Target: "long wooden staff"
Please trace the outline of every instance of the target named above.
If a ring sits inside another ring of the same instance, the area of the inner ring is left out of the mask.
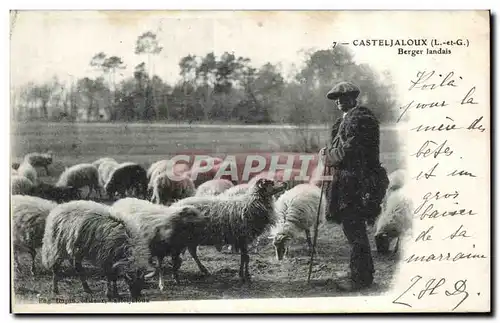
[[[319,223],[319,220],[323,196],[325,183],[324,178],[326,174],[327,165],[325,160],[324,165],[322,182],[321,187],[321,193],[318,207],[317,212],[317,216],[315,226],[313,242],[311,253],[309,269],[307,282],[310,283],[310,280],[311,276],[314,257],[316,244],[317,240]],[[327,150],[323,150],[323,155],[325,155]]]

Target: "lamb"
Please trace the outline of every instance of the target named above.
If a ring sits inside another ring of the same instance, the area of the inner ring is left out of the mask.
[[[47,151],[46,153],[42,153],[34,152],[26,154],[24,158],[24,161],[28,163],[34,167],[43,167],[48,175],[49,173],[48,167],[53,161],[53,152],[51,151]]]
[[[30,195],[33,188],[33,183],[27,178],[23,176],[15,175],[11,177],[11,194],[14,195],[18,194],[21,195]]]
[[[185,174],[181,175],[177,175],[178,178],[170,178],[168,172],[163,172],[165,173],[158,174],[148,188],[152,191],[151,202],[159,204],[167,205],[181,199],[193,196],[195,193],[195,186],[193,182],[190,177]]]
[[[378,253],[386,254],[388,253],[390,244],[393,239],[397,239],[396,245],[394,251],[395,254],[398,250],[400,242],[400,237],[412,228],[412,212],[413,208],[411,199],[405,191],[405,187],[389,192],[384,206],[383,206],[382,211],[375,223],[375,240]]]
[[[13,195],[11,198],[11,203],[12,227],[13,231],[12,233],[14,253],[14,260],[16,264],[19,264],[18,256],[20,252],[24,251],[29,253],[32,259],[31,268],[32,275],[35,275],[36,268],[35,263],[37,249],[42,248],[42,241],[44,233],[46,219],[50,211],[56,207],[57,203],[39,198],[25,195]]]
[[[259,179],[249,189],[247,193],[235,196],[223,196],[225,195],[186,198],[173,204],[173,207],[191,205],[200,210],[202,214],[210,218],[209,222],[205,229],[204,238],[200,245],[211,245],[220,248],[224,245],[230,245],[238,247],[241,254],[241,259],[239,271],[239,276],[242,282],[250,281],[249,266],[248,245],[257,237],[267,230],[269,226],[274,225],[276,221],[273,196],[286,188],[286,183],[281,183],[266,179]],[[188,249],[201,272],[208,273],[207,269],[202,265],[196,254],[196,246],[190,245]]]
[[[305,232],[307,242],[309,250],[312,251],[311,231],[315,226],[321,195],[321,189],[312,184],[300,184],[281,195],[277,200],[275,210],[279,219],[277,226],[271,229],[271,235],[276,253],[276,259],[281,260],[287,255],[289,243],[298,236],[300,232]],[[319,225],[325,223],[325,217],[326,203],[325,198],[323,195],[320,211]]]
[[[108,157],[103,157],[93,162],[92,165],[99,169],[100,165],[107,162],[111,162],[118,163],[114,158]]]
[[[190,244],[197,244],[203,237],[204,229],[207,224],[208,219],[201,216],[199,211],[193,207],[189,206],[177,207],[167,207],[150,203],[150,202],[134,198],[125,198],[114,203],[112,207],[113,212],[127,223],[127,225],[134,228],[143,235],[143,237],[149,245],[149,249],[151,256],[157,258],[157,270],[159,277],[159,289],[164,290],[162,265],[164,257],[171,255],[173,266],[173,277],[175,282],[179,284],[178,271],[182,262],[180,254]]]
[[[123,277],[129,288],[130,296],[134,299],[140,298],[144,283],[145,274],[148,269],[148,249],[146,243],[140,238],[140,234],[127,227],[124,221],[113,215],[108,206],[91,201],[74,201],[56,206],[47,217],[42,249],[42,264],[53,272],[52,293],[58,294],[59,269],[62,261],[67,260],[71,261],[79,275],[85,293],[92,293],[87,283],[82,264],[82,260],[88,260],[94,265],[101,268],[107,276],[107,289],[106,296],[110,299],[118,296],[116,281],[119,277]]]
[[[146,198],[148,184],[146,170],[140,165],[135,163],[127,162],[119,165],[111,174],[109,179],[104,186],[106,192],[110,197],[114,197],[117,192],[121,197],[125,197],[128,189],[136,189],[136,196],[140,196]]]
[[[58,182],[56,183],[56,187],[70,187],[80,189],[84,187],[88,187],[89,189],[86,199],[88,199],[93,190],[101,196],[102,196],[101,189],[99,185],[99,176],[97,168],[91,164],[84,163],[82,164],[78,164],[66,169],[60,176]]]
[[[68,202],[74,200],[80,199],[80,193],[79,189],[71,186],[64,186],[58,187],[49,183],[39,182],[39,184],[33,187],[29,195],[57,202],[58,203]]]
[[[202,184],[196,189],[196,193],[195,196],[213,196],[218,195],[222,193],[232,187],[234,187],[234,185],[231,181],[224,179],[215,179],[206,182]]]
[[[37,174],[36,170],[29,162],[25,161],[23,161],[20,165],[17,171],[18,176],[23,176],[28,179],[35,185],[37,184]]]

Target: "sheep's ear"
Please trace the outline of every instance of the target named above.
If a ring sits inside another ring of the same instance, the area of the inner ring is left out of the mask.
[[[149,279],[155,276],[156,275],[156,271],[155,270],[148,273],[145,275],[144,276],[145,279]]]

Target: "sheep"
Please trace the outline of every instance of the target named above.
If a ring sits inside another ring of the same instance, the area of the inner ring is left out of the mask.
[[[80,198],[80,193],[79,189],[71,186],[64,186],[58,187],[49,183],[39,182],[39,184],[33,187],[29,195],[57,202],[58,203],[68,202],[72,200],[76,200]]]
[[[375,234],[374,234],[377,251],[382,254],[388,254],[390,242],[394,239],[397,239],[396,245],[394,251],[395,254],[398,250],[400,242],[400,237],[412,228],[412,212],[413,208],[411,199],[407,193],[405,187],[389,192],[387,197],[386,202],[383,206],[381,213],[378,217],[375,224]]]
[[[104,186],[106,192],[110,197],[114,197],[117,192],[121,197],[125,197],[127,189],[136,189],[136,196],[140,196],[146,198],[148,184],[147,179],[146,170],[141,165],[129,162],[126,162],[119,165],[111,174],[109,179]]]
[[[24,161],[30,164],[34,167],[43,167],[47,173],[45,174],[49,174],[48,166],[53,163],[53,153],[52,151],[48,151],[45,153],[41,153],[35,152],[29,153],[24,156]]]
[[[325,223],[325,217],[326,203],[324,195],[321,201],[321,207],[320,204],[321,189],[312,184],[299,184],[281,195],[277,200],[275,210],[279,219],[278,223],[275,227],[271,229],[271,235],[276,253],[276,259],[281,260],[287,255],[289,243],[298,236],[300,232],[305,232],[307,244],[310,252],[312,250],[311,231],[315,226],[319,205],[320,207],[320,212],[319,225]]]
[[[248,247],[251,242],[276,222],[273,196],[286,188],[286,183],[281,183],[266,179],[259,179],[249,189],[247,193],[234,196],[227,196],[223,195],[186,198],[175,203],[171,206],[180,206],[191,205],[200,210],[202,214],[208,216],[210,220],[205,229],[204,238],[200,245],[211,245],[220,248],[224,245],[230,245],[239,247],[241,255],[239,274],[241,282],[250,281]],[[197,250],[196,246],[190,245],[188,250],[202,273],[208,274],[208,270],[202,265],[196,254]]]
[[[111,175],[114,171],[119,165],[120,164],[113,160],[108,160],[100,163],[98,167],[99,181],[101,186],[104,187],[104,186],[109,179]]]
[[[56,184],[56,187],[70,187],[79,189],[84,187],[88,187],[89,189],[86,199],[88,199],[93,190],[101,196],[102,196],[101,189],[99,185],[99,176],[97,168],[91,164],[84,163],[82,164],[78,164],[65,169],[65,171],[60,175],[59,179]]]
[[[35,186],[37,183],[37,174],[36,170],[29,162],[25,161],[23,161],[20,165],[17,171],[18,176],[23,176],[30,180]]]
[[[215,179],[218,175],[219,169],[227,169],[231,167],[235,167],[234,163],[230,161],[223,161],[219,158],[209,158],[200,162],[200,166],[195,166],[186,173],[190,176],[194,183],[196,187],[197,187],[206,182]],[[219,178],[228,180],[232,181],[231,175],[226,175],[226,174],[219,177]],[[206,167],[211,164],[211,166],[207,171]]]
[[[112,209],[115,214],[124,220],[127,225],[135,228],[142,234],[144,239],[148,243],[151,256],[157,258],[157,270],[159,277],[159,282],[158,286],[160,290],[164,290],[162,265],[164,257],[171,255],[173,266],[173,277],[175,282],[179,284],[178,271],[182,262],[180,254],[190,244],[197,244],[203,237],[204,229],[207,224],[208,218],[202,217],[199,211],[193,207],[189,206],[175,207],[169,207],[153,204],[147,201],[134,198],[126,198],[118,201],[113,204]]]
[[[32,258],[31,269],[32,275],[35,275],[35,262],[37,250],[42,247],[42,241],[44,233],[46,219],[50,211],[56,207],[57,203],[36,197],[24,195],[13,195],[11,198],[11,211],[13,224],[12,229],[13,244],[14,252],[14,262],[19,265],[18,253],[22,251],[28,252]]]
[[[195,196],[213,196],[218,195],[222,193],[228,189],[232,187],[234,187],[234,185],[231,181],[224,179],[215,179],[206,182],[200,185],[196,190]]]
[[[400,169],[398,169],[388,174],[389,184],[387,188],[381,204],[382,209],[386,206],[388,197],[392,192],[400,189],[403,188],[406,182],[406,176],[407,178],[406,170]]]
[[[33,188],[33,183],[27,178],[23,176],[15,175],[11,177],[11,194],[14,195],[18,194],[21,195],[30,195]]]
[[[99,169],[100,165],[107,162],[111,162],[118,163],[114,158],[108,157],[103,157],[93,162],[92,165]]]
[[[168,172],[163,172],[165,173],[158,174],[148,188],[148,189],[152,190],[151,202],[158,204],[163,204],[167,205],[181,199],[193,196],[195,193],[195,186],[191,178],[184,174],[182,175],[177,175],[173,179]]]
[[[277,170],[273,173],[274,172],[263,172],[255,175],[249,180],[248,184],[252,185],[256,181],[261,178],[272,179],[272,180],[283,181],[287,182],[288,187],[291,188],[305,181],[300,181],[296,178],[300,177],[300,169],[291,169],[290,174],[286,176],[285,170],[281,170]]]
[[[248,183],[242,183],[244,184],[235,185],[222,192],[221,195],[228,196],[233,196],[243,194],[247,192],[250,186]]]
[[[42,265],[53,272],[52,293],[58,294],[59,269],[62,261],[67,260],[72,262],[80,278],[85,293],[92,293],[87,283],[82,264],[82,260],[88,260],[95,266],[103,270],[107,278],[107,289],[106,296],[110,299],[118,296],[116,281],[119,277],[123,277],[129,288],[130,296],[134,299],[140,298],[144,283],[145,272],[149,269],[147,260],[149,252],[147,246],[138,233],[131,229],[120,219],[111,212],[109,206],[90,201],[74,201],[56,206],[47,216],[42,249]]]

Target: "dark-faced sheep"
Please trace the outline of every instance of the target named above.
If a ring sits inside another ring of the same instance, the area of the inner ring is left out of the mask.
[[[215,179],[206,182],[202,184],[196,189],[196,193],[195,196],[215,196],[220,194],[234,186],[234,185],[231,181],[224,179]]]
[[[289,244],[302,233],[305,233],[307,243],[310,252],[312,249],[311,232],[314,228],[317,216],[318,206],[320,206],[320,211],[319,226],[325,222],[325,211],[326,203],[324,195],[320,205],[321,189],[314,185],[310,184],[299,184],[281,195],[276,202],[275,210],[278,218],[278,222],[276,226],[271,229],[271,235],[275,249],[277,259],[282,260],[288,253]]]
[[[59,187],[48,183],[43,182],[39,182],[39,184],[31,189],[30,195],[53,201],[59,203],[68,202],[72,200],[80,199],[80,189],[69,186],[63,186]]]
[[[142,234],[144,239],[148,243],[151,256],[157,258],[157,272],[159,276],[159,289],[163,290],[164,286],[163,281],[163,260],[166,256],[171,255],[173,266],[173,277],[175,282],[178,283],[178,269],[180,268],[182,261],[179,254],[189,245],[197,245],[203,236],[205,226],[207,225],[208,219],[201,216],[199,211],[191,206],[173,207],[169,207],[153,204],[147,201],[131,198],[126,198],[118,201],[113,204],[112,209],[115,214],[123,219],[128,226],[133,227]]]
[[[33,188],[33,184],[30,180],[23,176],[13,175],[15,176],[11,176],[11,194],[14,195],[18,194],[21,195],[30,195],[31,193]]]
[[[86,198],[88,199],[93,190],[102,197],[101,189],[99,183],[99,176],[97,168],[91,164],[78,164],[66,169],[60,176],[58,182],[56,183],[56,187],[70,187],[80,189],[84,187],[88,187],[89,191]]]
[[[120,197],[125,197],[128,190],[135,190],[135,196],[139,197],[146,198],[148,182],[147,179],[146,170],[140,165],[135,163],[127,162],[119,165],[111,174],[109,179],[105,185],[105,191],[112,199],[117,192]]]
[[[57,206],[57,203],[36,197],[24,195],[14,195],[11,197],[12,233],[15,264],[19,264],[18,256],[20,252],[28,252],[31,257],[31,272],[35,276],[35,262],[37,250],[42,247],[42,243],[45,227],[46,219],[51,210]]]
[[[107,276],[107,290],[106,294],[109,299],[118,297],[116,281],[119,277],[123,277],[128,285],[130,294],[133,299],[140,297],[144,284],[144,277],[148,267],[148,248],[138,233],[129,228],[122,220],[112,214],[108,206],[91,201],[75,201],[62,204],[53,209],[47,217],[42,250],[42,263],[48,269],[53,271],[52,292],[58,294],[58,285],[60,265],[65,260],[72,262],[79,275],[85,293],[92,293],[87,283],[85,274],[83,270],[82,261],[89,260],[93,265],[102,269]]]
[[[191,205],[200,210],[202,214],[207,216],[211,219],[205,230],[204,238],[200,245],[210,245],[218,247],[225,245],[230,245],[238,247],[241,254],[241,258],[239,274],[240,278],[243,282],[250,280],[250,275],[248,269],[249,262],[248,249],[248,244],[263,233],[276,222],[276,216],[274,210],[274,200],[273,196],[286,188],[286,183],[281,183],[265,179],[259,179],[245,194],[232,196],[224,196],[224,195],[201,197],[190,197],[177,202],[172,206],[180,206]],[[197,251],[195,246],[189,246],[188,250],[200,269],[204,274],[209,272],[201,263],[196,254]]]
[[[185,174],[180,175],[176,174],[173,176],[167,172],[158,174],[148,188],[152,191],[151,202],[158,204],[168,205],[178,200],[193,196],[195,193],[195,187],[193,182],[190,177]]]

